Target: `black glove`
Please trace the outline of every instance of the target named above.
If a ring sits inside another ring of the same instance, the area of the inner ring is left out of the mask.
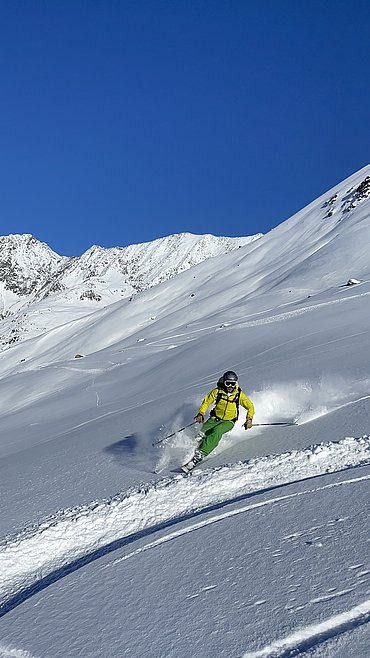
[[[204,421],[204,417],[202,413],[198,413],[195,417],[195,421],[198,423],[203,423]]]
[[[247,417],[245,422],[244,425],[244,429],[247,430],[251,428],[252,428],[252,419],[248,417]]]

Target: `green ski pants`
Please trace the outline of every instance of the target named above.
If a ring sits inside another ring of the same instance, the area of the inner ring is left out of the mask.
[[[201,453],[205,456],[211,453],[215,449],[223,435],[234,427],[234,423],[232,421],[222,420],[218,420],[213,417],[211,417],[203,424],[202,431],[205,435],[198,447]]]

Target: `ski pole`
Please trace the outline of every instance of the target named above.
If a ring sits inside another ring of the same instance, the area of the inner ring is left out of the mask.
[[[166,440],[174,436],[178,433],[195,424],[196,424],[196,421],[193,422],[181,428],[169,435],[163,438],[156,442],[152,443],[152,446],[155,446],[160,444]]]
[[[277,426],[275,425],[284,426],[293,426],[299,424],[296,422],[274,422],[270,423],[253,423],[252,427],[261,426]]]

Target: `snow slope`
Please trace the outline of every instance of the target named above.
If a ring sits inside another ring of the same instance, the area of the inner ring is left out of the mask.
[[[367,254],[370,226],[366,183],[367,167],[261,239],[234,252],[211,259],[135,296],[48,330],[43,335],[15,345],[0,353],[0,471],[1,493],[0,584],[0,655],[34,658],[209,657],[272,658],[297,655],[332,658],[368,658],[370,643],[369,488],[370,472],[370,376],[368,359],[370,278]],[[238,371],[241,385],[256,405],[255,423],[295,421],[291,426],[256,426],[246,433],[242,427],[243,411],[234,429],[192,475],[185,478],[176,471],[196,446],[193,418],[202,397],[228,367]],[[345,286],[351,276],[360,280],[359,285]]]
[[[127,298],[170,278],[209,258],[234,250],[259,238],[261,234],[243,238],[232,238],[182,233],[127,247],[105,248],[93,246],[80,257],[61,257],[31,235],[13,235],[0,237],[0,322],[1,334],[0,345],[6,346],[46,332],[71,320],[91,314],[99,307],[103,307],[123,298]]]

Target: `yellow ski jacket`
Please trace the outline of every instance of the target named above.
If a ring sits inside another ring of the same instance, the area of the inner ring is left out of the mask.
[[[217,402],[210,414],[220,420],[226,420],[235,422],[238,416],[238,397],[239,399],[239,405],[243,406],[247,411],[247,416],[252,419],[254,415],[254,406],[250,399],[245,394],[237,384],[236,389],[229,395],[222,388],[215,388],[206,395],[201,404],[198,412],[204,416],[208,408],[212,403]]]

